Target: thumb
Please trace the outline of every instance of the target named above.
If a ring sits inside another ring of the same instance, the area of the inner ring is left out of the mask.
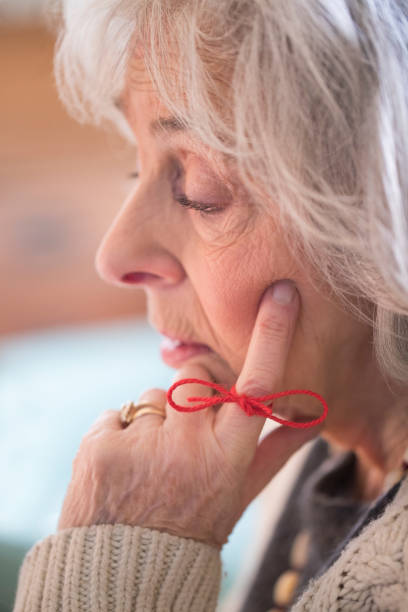
[[[320,426],[308,429],[295,429],[283,426],[279,426],[266,436],[259,444],[248,470],[244,487],[244,496],[243,500],[245,509],[251,502],[264,488],[283,466],[293,454],[305,444],[318,436],[322,427]]]

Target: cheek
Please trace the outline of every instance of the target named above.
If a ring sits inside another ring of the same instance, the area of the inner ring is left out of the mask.
[[[204,263],[200,271],[201,281],[198,289],[200,302],[217,343],[216,349],[236,373],[241,370],[256,319],[259,303],[266,288],[279,278],[286,278],[290,273],[287,258],[281,257],[271,249],[244,249],[236,245],[212,257],[201,259]]]
[[[217,350],[228,363],[234,371],[239,371],[242,366],[255,320],[258,301],[258,295],[262,289],[256,290],[242,279],[238,280],[234,273],[234,269],[230,268],[228,275],[223,279],[219,277],[208,279],[209,290],[208,294],[202,297],[202,304],[218,345]]]

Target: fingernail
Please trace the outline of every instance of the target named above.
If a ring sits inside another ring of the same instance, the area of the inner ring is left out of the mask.
[[[275,283],[272,287],[272,296],[275,302],[281,305],[288,305],[292,301],[294,297],[296,292],[296,288],[294,283],[290,280],[282,280]]]

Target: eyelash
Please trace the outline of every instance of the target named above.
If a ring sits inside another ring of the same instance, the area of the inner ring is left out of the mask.
[[[184,193],[174,198],[182,207],[194,210],[206,215],[216,214],[222,212],[222,209],[214,205],[195,201],[188,199]],[[132,172],[127,176],[131,179],[135,179],[139,178],[139,172],[135,171],[136,172]]]
[[[203,214],[207,214],[207,215],[220,213],[222,209],[216,206],[211,204],[207,204],[190,200],[183,194],[182,194],[174,198],[181,206],[198,211]]]

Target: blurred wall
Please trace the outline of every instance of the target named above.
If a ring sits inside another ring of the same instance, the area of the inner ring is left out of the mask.
[[[93,260],[98,243],[130,186],[128,175],[133,169],[132,151],[119,137],[77,124],[67,116],[58,99],[52,73],[53,36],[40,26],[5,26],[4,21],[0,31],[0,73],[1,77],[0,120],[0,333],[78,322],[142,314],[146,305],[141,291],[126,291],[106,286],[96,275]]]
[[[2,23],[6,21],[10,23],[41,21],[43,18],[43,14],[46,9],[47,3],[51,0],[0,0],[0,20]]]

